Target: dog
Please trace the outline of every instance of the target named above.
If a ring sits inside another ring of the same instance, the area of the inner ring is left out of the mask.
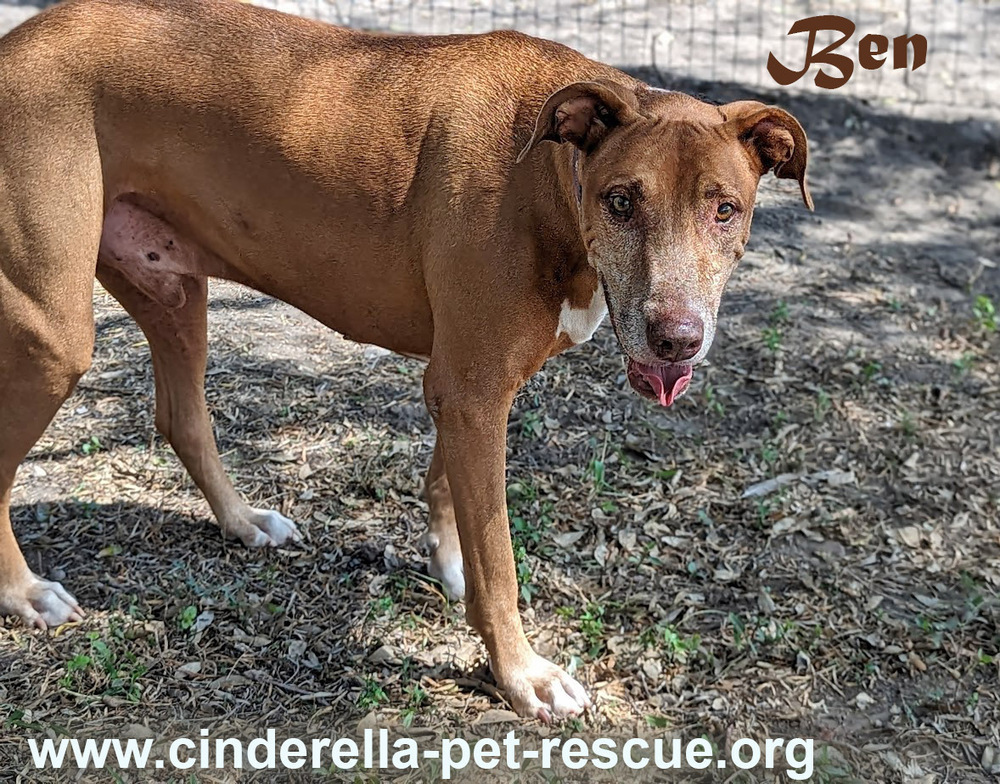
[[[429,569],[452,598],[464,598],[468,618],[485,642],[494,676],[518,714],[546,720],[583,713],[591,702],[580,683],[533,651],[522,628],[505,496],[506,421],[517,390],[551,357],[590,338],[608,313],[626,360],[628,381],[638,394],[666,407],[682,394],[713,341],[720,298],[748,240],[758,181],[766,172],[797,181],[809,209],[807,135],[789,112],[750,100],[714,106],[683,94],[655,89],[563,46],[514,32],[430,37],[378,35],[352,31],[227,0],[71,0],[35,16],[0,40],[0,530],[0,611],[42,629],[81,619],[83,610],[70,592],[30,571],[14,537],[8,513],[16,469],[92,361],[94,276],[134,318],[149,340],[156,385],[156,424],[209,502],[223,533],[255,548],[299,540],[296,524],[275,512],[251,508],[234,489],[219,458],[205,401],[207,280],[231,279],[293,305],[351,339],[428,360],[422,386],[438,436],[427,477]]]

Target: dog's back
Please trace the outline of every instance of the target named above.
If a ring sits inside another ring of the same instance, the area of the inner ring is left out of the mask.
[[[624,77],[620,72],[590,60],[565,46],[511,31],[472,35],[429,36],[372,34],[337,27],[229,0],[69,0],[33,17],[0,40],[0,69],[8,82],[30,86],[31,95],[38,95],[47,83],[59,91],[64,103],[73,82],[101,101],[114,101],[118,108],[154,109],[161,103],[175,109],[190,105],[205,112],[217,107],[260,123],[267,120],[284,127],[321,120],[347,127],[382,124],[383,136],[398,126],[400,136],[411,139],[437,117],[474,125],[479,138],[491,129],[510,130],[510,122],[520,113],[526,129],[544,98],[557,86],[575,78]],[[301,103],[322,100],[325,115],[301,114]]]
[[[69,135],[96,136],[102,164],[106,204],[126,189],[141,190],[145,180],[155,179],[158,189],[182,193],[192,180],[221,166],[219,199],[235,203],[240,192],[276,189],[283,204],[296,195],[282,191],[288,169],[304,172],[347,203],[360,205],[357,218],[386,242],[409,242],[414,228],[407,204],[419,179],[427,190],[447,189],[449,209],[463,205],[478,213],[497,209],[516,155],[530,137],[533,119],[545,98],[560,85],[579,79],[628,78],[561,45],[512,32],[432,37],[377,35],[352,31],[228,0],[71,0],[34,17],[0,42],[0,65],[6,96],[0,99],[0,147],[19,155],[26,136],[47,136],[52,143]],[[251,249],[214,243],[222,256],[252,256]],[[362,237],[344,237],[339,244],[356,245]],[[248,159],[236,163],[234,151],[245,152]],[[475,223],[461,228],[475,233]]]

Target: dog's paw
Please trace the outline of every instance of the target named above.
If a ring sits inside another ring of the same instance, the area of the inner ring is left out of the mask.
[[[294,522],[275,511],[252,508],[245,535],[240,535],[241,540],[249,547],[278,547],[290,542],[299,544],[302,540],[302,536]]]
[[[428,572],[430,576],[441,583],[445,594],[450,601],[459,601],[463,599],[465,594],[465,587],[464,565],[461,552],[458,547],[449,547],[443,546],[437,534],[428,532],[421,538],[421,545],[430,555],[428,566]]]
[[[562,669],[544,658],[532,653],[526,665],[511,669],[502,676],[496,673],[500,685],[514,709],[521,716],[538,719],[548,724],[555,719],[563,719],[579,716],[591,707],[592,703],[585,689]]]
[[[67,591],[60,583],[43,579],[28,571],[22,580],[0,591],[0,615],[15,615],[20,617],[25,624],[43,630],[70,622],[82,621],[84,612],[74,596]]]

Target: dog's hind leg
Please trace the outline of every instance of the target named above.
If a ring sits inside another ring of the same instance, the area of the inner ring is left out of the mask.
[[[12,296],[8,280],[0,278],[0,428],[0,615],[19,615],[25,623],[43,629],[81,618],[82,611],[75,598],[58,583],[41,579],[29,569],[13,533],[10,517],[11,492],[17,467],[40,436],[89,364],[92,324],[82,320],[74,324],[70,334],[46,331],[27,334],[19,329],[11,330],[9,306],[18,297]]]
[[[422,540],[430,555],[428,571],[431,576],[441,582],[449,599],[456,601],[464,598],[465,590],[464,566],[451,491],[446,472],[443,452],[439,441],[435,445],[431,463],[425,479],[425,495],[429,510],[428,529]]]
[[[93,329],[89,306],[90,288],[86,288],[88,303],[80,303],[80,319],[44,324],[48,316],[37,301],[28,301],[6,276],[0,276],[0,615],[19,615],[26,624],[43,629],[82,618],[82,610],[74,597],[58,583],[42,579],[29,569],[13,533],[10,517],[11,492],[17,467],[43,432],[90,362]],[[38,324],[17,323],[19,314]]]
[[[31,572],[15,539],[10,520],[11,494],[17,468],[90,364],[94,333],[92,306],[93,278],[100,233],[100,191],[86,188],[90,172],[73,170],[48,183],[36,169],[30,182],[17,182],[12,167],[5,173],[0,166],[0,615],[18,615],[25,623],[43,629],[79,619],[83,613],[75,598],[58,583],[45,580]]]
[[[155,298],[137,286],[122,269],[102,263],[98,266],[98,279],[134,318],[147,337],[151,351],[156,387],[156,427],[166,438],[209,503],[223,532],[252,547],[277,546],[301,538],[294,523],[276,512],[250,508],[237,493],[225,471],[218,452],[204,393],[204,379],[207,351],[207,277],[194,275],[167,275],[164,279],[167,295]],[[146,290],[151,288],[146,279]]]

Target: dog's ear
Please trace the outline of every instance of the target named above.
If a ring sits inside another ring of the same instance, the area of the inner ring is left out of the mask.
[[[813,201],[807,184],[808,144],[806,135],[800,123],[789,113],[779,108],[754,101],[739,101],[719,107],[725,119],[726,124],[731,126],[738,140],[744,144],[760,165],[760,175],[772,169],[777,177],[798,180],[803,200],[809,210],[813,210]]]
[[[592,151],[611,129],[628,123],[638,117],[638,101],[634,92],[622,85],[609,81],[575,82],[558,90],[547,98],[537,117],[532,137],[516,159],[519,163],[540,141],[570,142],[583,151]]]

